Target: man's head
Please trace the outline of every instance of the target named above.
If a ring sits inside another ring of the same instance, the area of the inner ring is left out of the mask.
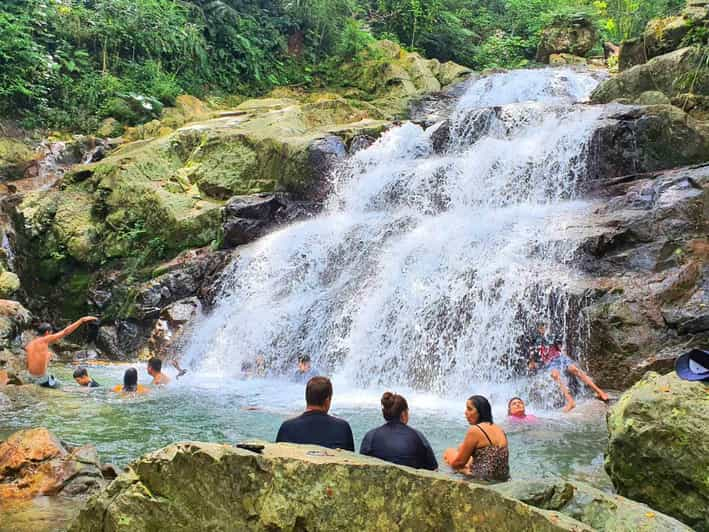
[[[544,335],[546,331],[546,324],[543,322],[538,322],[537,325],[537,329],[540,334]]]
[[[299,356],[298,361],[298,368],[299,372],[304,373],[308,372],[311,368],[311,360],[308,354]]]
[[[37,329],[39,336],[45,336],[49,334],[52,334],[53,330],[53,328],[51,324],[44,322],[39,325]]]
[[[305,396],[307,406],[321,409],[326,412],[329,411],[333,392],[331,381],[326,377],[313,377],[308,382],[306,386]]]
[[[150,376],[154,376],[161,373],[162,361],[158,358],[154,357],[148,360],[148,364],[147,371]]]
[[[79,367],[73,371],[73,377],[77,383],[81,386],[88,386],[91,382],[91,378],[88,374],[86,367]]]

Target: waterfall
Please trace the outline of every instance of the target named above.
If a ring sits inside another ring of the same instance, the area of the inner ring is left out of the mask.
[[[524,338],[532,332],[536,321],[546,322],[568,337],[574,316],[564,288],[577,277],[572,260],[575,247],[570,231],[575,219],[588,212],[589,204],[581,200],[590,138],[599,121],[602,109],[582,104],[598,82],[593,74],[565,69],[545,69],[497,74],[471,83],[446,121],[426,129],[408,122],[387,132],[374,145],[353,155],[333,177],[334,190],[322,215],[291,225],[240,249],[226,274],[225,290],[214,311],[199,323],[184,358],[199,369],[237,377],[241,361],[263,354],[275,375],[292,372],[298,353],[309,353],[315,366],[356,386],[401,385],[443,393],[470,390],[473,383],[486,390],[514,379],[524,365]],[[435,139],[443,134],[448,140],[439,147]]]

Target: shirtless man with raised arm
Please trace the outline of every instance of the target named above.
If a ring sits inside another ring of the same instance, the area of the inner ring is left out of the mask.
[[[48,345],[55,343],[74,332],[83,324],[97,320],[97,318],[90,316],[86,316],[73,323],[61,331],[53,334],[51,325],[44,323],[38,327],[38,337],[28,343],[25,348],[27,353],[27,369],[30,377],[30,381],[43,387],[56,388],[59,386],[59,382],[51,375],[46,374],[51,356],[51,352]]]

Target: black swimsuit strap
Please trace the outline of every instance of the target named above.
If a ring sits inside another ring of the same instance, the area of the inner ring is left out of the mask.
[[[494,446],[493,443],[486,432],[484,431],[480,425],[476,425],[476,427],[480,429],[487,439],[488,439],[490,446]]]

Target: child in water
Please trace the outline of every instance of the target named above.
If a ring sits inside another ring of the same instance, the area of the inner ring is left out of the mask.
[[[530,414],[526,414],[524,401],[518,397],[513,397],[508,403],[508,421],[515,423],[535,423],[539,421],[537,417]]]

